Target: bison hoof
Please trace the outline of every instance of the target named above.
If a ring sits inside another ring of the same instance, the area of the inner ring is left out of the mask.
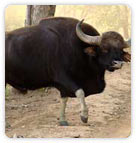
[[[83,123],[87,123],[88,121],[88,116],[87,118],[83,116],[81,116],[81,119]]]
[[[60,126],[68,126],[69,125],[67,121],[61,121],[59,122]]]

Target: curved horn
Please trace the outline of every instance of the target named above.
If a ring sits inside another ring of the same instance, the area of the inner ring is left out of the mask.
[[[82,31],[81,26],[84,20],[84,19],[80,21],[79,21],[76,26],[76,33],[80,40],[81,40],[86,43],[94,45],[100,45],[101,41],[101,36],[91,36],[86,34]]]
[[[129,40],[125,41],[126,43],[126,48],[131,47],[131,39],[127,39]]]

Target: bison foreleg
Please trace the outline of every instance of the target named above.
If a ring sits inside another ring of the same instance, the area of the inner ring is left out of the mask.
[[[81,120],[85,123],[87,123],[88,119],[88,110],[85,100],[85,94],[83,90],[82,89],[78,89],[75,93],[76,97],[79,99],[81,106]]]
[[[62,99],[61,97],[61,102],[60,115],[60,125],[63,126],[68,126],[68,122],[66,121],[65,114],[66,104],[68,100],[68,97],[63,97]]]

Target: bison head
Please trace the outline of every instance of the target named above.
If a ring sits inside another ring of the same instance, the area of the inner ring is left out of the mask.
[[[86,54],[87,53],[91,56],[96,56],[97,59],[100,65],[104,67],[106,69],[110,71],[115,71],[113,70],[119,69],[121,68],[124,62],[126,62],[130,61],[130,54],[124,51],[125,48],[129,47],[130,43],[129,45],[130,42],[124,41],[123,37],[118,33],[112,31],[103,33],[102,36],[91,36],[84,33],[81,28],[81,23],[82,25],[83,20],[79,22],[76,27],[76,33],[80,40],[81,40],[84,42],[89,44],[91,46],[85,49]]]

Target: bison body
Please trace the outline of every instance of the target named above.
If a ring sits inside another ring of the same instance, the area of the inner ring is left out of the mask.
[[[11,85],[15,88],[23,91],[26,90],[32,90],[44,87],[51,86],[56,87],[60,91],[62,99],[62,105],[60,117],[61,125],[67,125],[65,118],[65,108],[66,102],[67,97],[79,97],[81,104],[81,118],[83,122],[87,122],[88,114],[84,98],[85,97],[92,94],[100,93],[104,90],[105,86],[105,82],[104,77],[106,70],[113,71],[117,69],[121,68],[124,58],[127,62],[128,53],[124,52],[123,50],[127,45],[123,38],[119,33],[115,32],[104,32],[101,37],[97,30],[90,25],[85,23],[80,22],[76,19],[70,18],[65,18],[60,17],[56,18],[50,18],[41,20],[39,24],[34,26],[22,28],[13,31],[6,34],[5,45],[5,82]]]
[[[73,81],[80,87],[84,89],[86,96],[92,94],[98,93],[102,91],[105,87],[104,76],[105,69],[101,68],[97,63],[97,59],[93,57],[90,63],[89,57],[84,51],[85,48],[90,46],[87,44],[82,42],[76,35],[76,25],[78,21],[74,19],[56,18],[52,19],[48,19],[41,21],[39,25],[18,29],[6,35],[6,61],[5,59],[6,65],[6,83],[12,84],[11,85],[16,88],[29,89],[30,90],[49,86],[53,86],[61,90],[65,90],[68,92],[66,96],[75,96],[73,91],[70,89],[65,89],[65,87],[61,82],[67,83],[69,79]],[[88,34],[93,35],[100,35],[94,28],[87,24],[83,24],[83,30]],[[69,88],[68,85],[66,88]]]

